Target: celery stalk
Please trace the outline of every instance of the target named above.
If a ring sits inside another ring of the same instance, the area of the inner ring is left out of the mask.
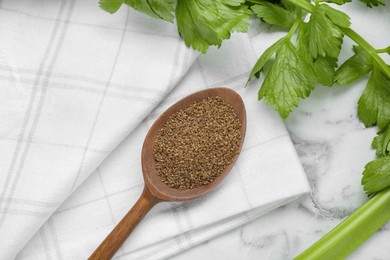
[[[305,259],[315,260],[320,259],[343,259],[356,249],[390,219],[390,188],[387,188],[379,193],[369,200],[341,223],[323,237],[318,241],[295,258],[296,260]]]

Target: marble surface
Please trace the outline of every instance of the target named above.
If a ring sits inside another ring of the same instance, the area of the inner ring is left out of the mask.
[[[302,101],[300,107],[293,112],[285,123],[290,134],[305,170],[313,192],[306,197],[277,209],[266,215],[250,223],[171,258],[176,260],[189,259],[290,259],[297,255],[319,239],[344,219],[367,200],[360,183],[362,172],[366,163],[375,158],[374,151],[370,146],[372,139],[378,130],[374,127],[366,129],[357,116],[357,101],[366,85],[367,77],[350,86],[333,86],[332,88],[317,86],[309,99]],[[348,259],[390,259],[390,247],[386,244],[390,239],[390,223],[388,223],[351,255]],[[275,37],[285,34],[259,23],[253,23],[250,35],[253,39],[254,47],[258,55],[270,44],[275,41]],[[351,53],[351,41],[345,39],[340,61],[345,60]],[[351,8],[361,8],[355,4]],[[386,32],[389,39],[390,33]],[[266,34],[260,33],[266,30]]]

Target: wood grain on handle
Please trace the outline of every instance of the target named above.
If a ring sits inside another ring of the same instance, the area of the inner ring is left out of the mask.
[[[123,218],[94,252],[89,258],[89,260],[102,260],[111,259],[127,238],[139,223],[156,203],[160,202],[160,200],[154,197],[145,186],[143,193],[135,204],[132,208]]]

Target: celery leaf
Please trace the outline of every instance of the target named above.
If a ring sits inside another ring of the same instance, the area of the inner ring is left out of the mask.
[[[99,7],[103,10],[112,14],[116,12],[121,6],[123,4],[124,0],[100,0],[99,3]]]
[[[279,47],[276,53],[276,59],[266,76],[259,92],[259,99],[265,98],[267,103],[273,103],[275,108],[283,118],[287,118],[288,114],[292,111],[293,107],[297,107],[299,103],[299,99],[308,97],[311,91],[314,87],[314,79],[311,72],[309,63],[308,65],[305,60],[301,58],[297,49],[289,40],[285,40],[283,45]]]
[[[358,102],[358,114],[360,118],[367,127],[376,124],[382,129],[386,128],[390,121],[390,79],[386,78],[380,70],[374,66],[366,87],[363,93]]]
[[[251,10],[260,18],[264,20],[267,24],[276,25],[287,29],[291,27],[296,17],[295,9],[288,5],[284,6],[276,4],[271,3],[267,1],[259,1],[258,4],[251,6]]]
[[[178,0],[176,8],[176,18],[179,32],[184,39],[187,46],[192,46],[193,49],[206,53],[210,45],[214,45],[221,46],[222,40],[230,38],[231,32],[235,31],[240,32],[246,32],[249,25],[249,20],[251,13],[246,5],[244,0]]]
[[[138,11],[148,15],[154,18],[161,19],[169,22],[173,22],[174,17],[173,13],[175,8],[173,0],[99,0],[99,7],[104,10],[112,14],[116,12],[120,8],[123,3],[133,8]]]
[[[324,10],[321,6],[316,6],[310,18],[309,24],[310,30],[310,41],[309,43],[311,56],[316,59],[319,56],[328,56],[333,58],[337,58],[339,54],[341,47],[343,35],[339,28],[338,28],[326,14]]]
[[[268,60],[278,51],[281,45],[283,45],[284,41],[286,40],[284,36],[264,51],[252,69],[252,70],[248,79],[248,82],[254,76],[261,71],[262,71],[263,67]]]
[[[341,65],[338,69],[336,75],[335,80],[337,84],[342,85],[350,84],[361,78],[372,70],[372,62],[371,58],[368,53],[358,46],[353,46],[353,50],[355,54]]]
[[[309,44],[310,40],[310,33],[308,24],[301,22],[297,39],[297,47],[301,57],[303,59],[309,64],[316,81],[324,85],[328,86],[332,86],[335,74],[335,69],[337,66],[337,59],[327,56],[323,57],[319,55],[316,60],[311,57]]]
[[[333,3],[340,5],[344,4],[348,2],[350,2],[353,0],[328,0],[324,2]]]
[[[162,19],[169,22],[173,22],[174,17],[173,13],[175,8],[174,5],[174,0],[125,0],[125,4],[139,11],[152,17]]]
[[[369,196],[371,196],[384,189],[390,186],[390,157],[386,156],[375,160],[370,162],[366,165],[363,173],[362,184],[364,187],[364,189]]]
[[[365,6],[372,8],[373,6],[377,6],[376,7],[380,5],[384,6],[385,5],[383,1],[381,0],[359,0],[365,4],[367,5]]]
[[[325,13],[328,18],[336,25],[342,27],[347,28],[351,25],[350,18],[346,13],[340,11],[333,8],[328,5],[320,5],[319,8],[321,8]]]
[[[372,147],[376,149],[376,155],[379,157],[388,156],[390,153],[390,126],[388,126],[386,130],[381,130],[373,140],[372,145]]]

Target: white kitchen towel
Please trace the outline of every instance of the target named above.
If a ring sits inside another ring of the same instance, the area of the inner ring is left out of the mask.
[[[217,189],[205,198],[186,203],[161,203],[152,210],[116,255],[125,259],[153,259],[169,256],[248,221],[307,192],[308,186],[301,166],[287,132],[280,118],[272,109],[257,101],[257,82],[244,89],[247,76],[256,58],[246,34],[235,35],[218,50],[214,49],[197,59],[198,54],[185,47],[178,35],[175,25],[152,19],[127,8],[123,8],[115,15],[108,15],[98,9],[95,1],[4,1],[0,9],[0,119],[0,194],[0,259],[46,259],[85,259],[132,206],[140,194],[143,184],[140,163],[141,146],[148,129],[155,119],[170,105],[184,96],[198,90],[213,87],[229,87],[235,89],[243,98],[247,108],[248,126],[243,152],[233,170]]]

